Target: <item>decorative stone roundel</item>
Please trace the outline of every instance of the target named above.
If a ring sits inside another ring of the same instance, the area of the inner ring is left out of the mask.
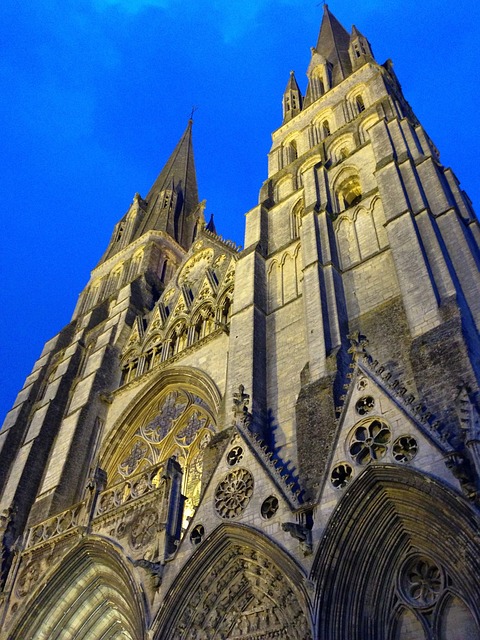
[[[336,465],[332,471],[330,480],[332,484],[335,488],[343,488],[349,483],[353,476],[353,470],[350,464],[346,463],[341,463]]]
[[[356,403],[355,407],[358,414],[363,416],[369,414],[373,409],[375,405],[375,399],[371,396],[362,396]]]
[[[424,556],[416,556],[405,564],[401,573],[401,582],[400,587],[406,600],[411,604],[417,607],[428,607],[434,604],[443,590],[444,584],[444,579],[442,570],[430,559]]]
[[[231,449],[227,455],[227,462],[230,466],[234,466],[239,463],[242,459],[244,455],[243,447],[239,446],[235,446],[235,447]]]
[[[386,423],[379,419],[372,419],[374,420],[363,422],[355,428],[354,432],[350,439],[349,453],[358,464],[365,465],[373,461],[383,458],[386,454],[388,445],[391,439],[391,433],[390,429]]]
[[[205,530],[203,526],[204,525],[198,524],[200,525],[195,526],[191,533],[190,538],[192,544],[197,545],[201,543],[203,539],[205,534]]]
[[[272,495],[272,496],[267,497],[264,501],[261,506],[261,514],[263,518],[268,519],[272,518],[278,510],[279,504],[278,498]]]
[[[139,549],[149,543],[153,538],[156,532],[156,523],[157,517],[155,511],[148,509],[142,513],[132,522],[130,533],[130,544],[135,549]]]
[[[392,450],[394,459],[398,462],[406,463],[412,460],[416,455],[418,451],[418,444],[416,439],[412,436],[404,435],[397,438],[393,444]]]
[[[232,519],[239,516],[247,506],[253,493],[254,480],[252,475],[248,470],[239,468],[228,473],[218,485],[215,492],[215,508],[219,516],[226,519]]]

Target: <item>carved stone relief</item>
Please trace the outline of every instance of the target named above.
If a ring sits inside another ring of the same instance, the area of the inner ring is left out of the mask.
[[[283,573],[263,554],[248,548],[234,545],[227,552],[217,559],[182,611],[171,637],[179,640],[184,638],[202,640],[247,640],[256,639],[311,640],[311,634],[306,617],[292,586]]]

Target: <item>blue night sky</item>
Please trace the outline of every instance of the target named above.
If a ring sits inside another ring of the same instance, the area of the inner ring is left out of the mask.
[[[281,98],[292,68],[303,91],[311,47],[316,43],[323,8],[313,0],[56,0],[3,0],[0,66],[2,97],[0,106],[2,231],[0,344],[2,351],[0,411],[3,417],[46,341],[69,322],[77,297],[106,246],[114,224],[125,213],[136,191],[145,195],[184,130],[193,104],[197,106],[193,134],[200,197],[207,199],[207,214],[214,212],[218,233],[242,244],[245,213],[257,203],[259,189],[265,177],[271,132],[281,124]],[[370,40],[378,63],[391,57],[408,101],[440,150],[443,163],[452,167],[476,207],[480,207],[480,162],[473,162],[479,147],[478,109],[479,105],[478,36],[480,29],[480,3],[464,0],[453,3],[411,0],[335,0],[328,6],[348,30],[353,22]]]

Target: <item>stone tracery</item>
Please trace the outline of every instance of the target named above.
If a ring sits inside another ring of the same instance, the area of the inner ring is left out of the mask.
[[[218,640],[266,640],[272,638],[287,640],[308,640],[312,637],[306,617],[291,583],[266,554],[239,544],[234,544],[213,562],[207,574],[192,594],[188,602],[184,605],[175,625],[168,637],[177,639]]]
[[[123,436],[117,444],[112,440],[109,453],[104,454],[104,458],[101,464],[107,473],[109,488],[125,480],[131,482],[140,474],[174,456],[184,471],[182,492],[187,498],[185,506],[185,519],[193,514],[200,498],[204,451],[216,429],[213,414],[205,400],[193,392],[181,387],[168,388],[137,417],[129,428],[127,437]],[[106,501],[114,499],[111,493],[107,492],[101,498],[100,506],[104,511],[110,508]]]

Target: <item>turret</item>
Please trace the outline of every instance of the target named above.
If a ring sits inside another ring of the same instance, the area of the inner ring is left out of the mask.
[[[370,43],[360,32],[355,26],[353,26],[350,38],[349,53],[353,71],[355,71],[369,61],[373,61],[374,58]]]
[[[289,80],[283,96],[283,125],[300,112],[302,108],[303,98],[297,82],[295,78],[294,71],[291,71]]]

